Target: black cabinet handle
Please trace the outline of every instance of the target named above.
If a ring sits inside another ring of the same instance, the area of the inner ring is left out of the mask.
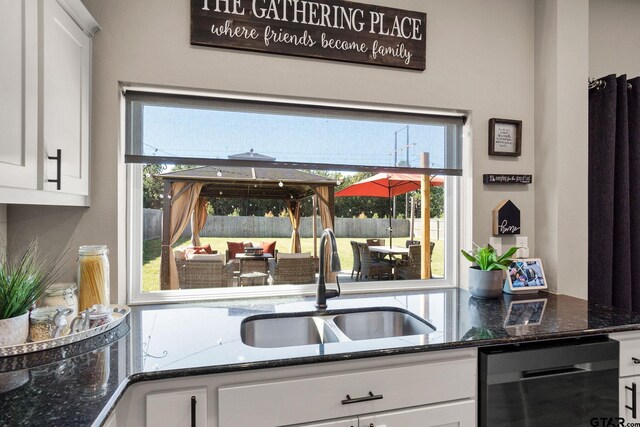
[[[196,408],[197,400],[195,396],[191,396],[191,425],[192,427],[196,427]]]
[[[375,395],[370,391],[367,396],[356,398],[351,398],[350,395],[346,395],[346,399],[342,400],[341,403],[343,405],[363,402],[383,399],[383,395],[382,394],[378,395]]]
[[[50,160],[56,160],[56,168],[57,170],[56,175],[56,179],[48,179],[48,182],[52,183],[56,183],[57,190],[61,190],[61,160],[62,156],[61,153],[61,149],[57,149],[57,155],[55,156],[48,156],[49,161]]]
[[[640,359],[633,357],[631,358],[634,364],[640,364]]]
[[[632,406],[625,405],[625,408],[631,410],[633,419],[636,419],[637,406],[636,402],[637,390],[636,384],[637,383],[633,382],[631,387],[625,386],[625,389],[630,390],[632,394]]]

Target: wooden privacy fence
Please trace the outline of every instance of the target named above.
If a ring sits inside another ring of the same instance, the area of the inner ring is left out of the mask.
[[[252,216],[217,216],[209,215],[203,229],[200,233],[200,237],[290,237],[292,232],[289,218]],[[335,232],[337,237],[369,238],[376,237],[383,238],[388,236],[388,219],[382,218],[336,218]],[[162,210],[144,209],[143,218],[143,236],[145,240],[160,238],[162,222]],[[409,237],[410,221],[403,219],[393,219],[392,224],[394,237]],[[431,219],[431,234],[433,240],[439,240],[444,238],[444,220]],[[304,216],[301,220],[299,231],[302,238],[312,238],[312,219]],[[421,220],[416,218],[416,236],[421,226]],[[191,233],[189,225],[182,234],[188,237]],[[319,236],[322,230],[319,219],[316,230]]]

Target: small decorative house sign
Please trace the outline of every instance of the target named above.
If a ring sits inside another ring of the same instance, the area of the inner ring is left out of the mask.
[[[417,70],[426,70],[426,13],[368,4],[336,0],[191,0],[191,45],[228,48],[369,64]]]
[[[521,227],[520,224],[520,210],[514,203],[509,200],[502,200],[493,210],[493,235],[503,235],[520,234]]]

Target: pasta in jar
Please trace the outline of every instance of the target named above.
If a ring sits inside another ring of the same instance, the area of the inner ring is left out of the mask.
[[[102,245],[88,245],[79,247],[78,268],[78,272],[77,276],[79,291],[79,313],[96,304],[109,305],[109,271],[108,250],[106,246]]]

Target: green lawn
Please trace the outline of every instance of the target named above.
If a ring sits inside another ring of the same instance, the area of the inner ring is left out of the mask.
[[[143,245],[143,262],[142,283],[143,291],[159,290],[160,251],[161,245],[160,239],[146,240]],[[276,249],[281,252],[289,252],[291,239],[287,237],[279,238],[265,238],[201,237],[202,244],[209,243],[213,249],[222,253],[226,250],[228,241],[236,242],[243,241],[261,242],[266,241],[277,241]],[[350,273],[354,261],[350,244],[350,240],[365,241],[366,239],[357,239],[347,237],[343,238],[337,238],[338,250],[343,271]],[[436,241],[432,260],[433,276],[444,276],[444,240]],[[302,252],[313,252],[313,238],[301,238]],[[189,244],[189,238],[182,238],[175,247]],[[404,243],[407,238],[399,237],[394,239],[394,247],[400,242]]]

